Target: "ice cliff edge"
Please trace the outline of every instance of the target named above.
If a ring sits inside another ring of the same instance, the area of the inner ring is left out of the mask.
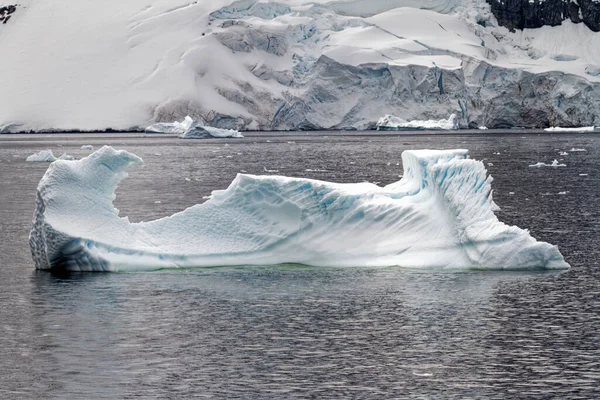
[[[30,235],[30,244],[36,268],[76,271],[118,271],[230,265],[268,265],[284,263],[298,263],[316,266],[400,266],[412,268],[448,269],[561,269],[569,267],[556,247],[533,239],[526,230],[500,223],[494,213],[490,178],[481,162],[467,158],[467,150],[407,151],[403,152],[404,179],[383,188],[369,183],[341,184],[279,176],[238,175],[226,190],[213,192],[211,199],[169,217],[149,222],[130,223],[127,218],[120,218],[112,203],[116,187],[125,176],[127,167],[141,164],[142,160],[133,154],[105,147],[78,161],[57,161],[51,164],[38,186],[37,203]]]

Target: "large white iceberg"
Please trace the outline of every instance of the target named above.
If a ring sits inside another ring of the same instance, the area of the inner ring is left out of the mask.
[[[196,122],[180,136],[180,138],[187,139],[199,139],[222,138],[243,138],[243,135],[239,131],[230,129],[224,129],[206,126],[199,122]]]
[[[37,191],[37,204],[29,240],[37,269],[64,269],[72,271],[122,271],[188,267],[297,263],[315,266],[400,266],[412,268],[448,269],[563,269],[569,267],[556,247],[536,240],[525,230],[499,222],[493,212],[491,181],[482,162],[467,158],[467,150],[432,151],[428,150],[406,151],[402,154],[404,178],[383,188],[371,183],[343,184],[279,176],[258,176],[239,174],[226,190],[214,191],[208,201],[168,217],[150,222],[132,223],[126,218],[120,218],[112,203],[117,185],[126,176],[125,169],[143,163],[140,158],[125,151],[104,147],[86,158],[76,161],[58,161],[52,164],[40,182]]]
[[[387,115],[379,119],[377,123],[377,129],[380,130],[454,130],[459,128],[456,114],[452,114],[448,119],[434,120],[418,120],[408,121],[392,115]]]
[[[194,121],[190,116],[186,116],[184,120],[181,122],[176,121],[172,123],[158,123],[148,126],[145,130],[146,133],[151,133],[174,134],[182,134],[189,130],[192,125],[193,125]]]

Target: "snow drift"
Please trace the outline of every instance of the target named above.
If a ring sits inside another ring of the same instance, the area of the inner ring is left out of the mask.
[[[403,179],[384,188],[371,183],[341,184],[279,176],[256,176],[239,174],[226,190],[214,191],[210,200],[169,217],[149,222],[130,223],[127,218],[120,218],[112,203],[116,186],[126,175],[126,168],[142,164],[142,160],[133,154],[105,147],[79,161],[58,161],[50,165],[37,190],[37,203],[29,242],[37,269],[64,269],[72,271],[121,271],[187,267],[297,263],[315,266],[400,266],[412,268],[549,269],[569,268],[556,246],[534,240],[525,230],[499,222],[493,212],[491,181],[482,163],[468,158],[466,150],[432,151],[428,150],[406,151],[402,154],[404,173]]]

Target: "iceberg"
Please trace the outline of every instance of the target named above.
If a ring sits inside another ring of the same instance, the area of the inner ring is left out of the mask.
[[[555,127],[545,128],[544,131],[549,132],[568,132],[577,133],[594,132],[596,131],[596,127],[592,126],[587,126],[589,127],[573,127],[569,128],[561,127]]]
[[[27,157],[26,162],[53,162],[57,160],[74,160],[74,157],[65,153],[63,153],[60,157],[56,158],[51,150],[43,150],[39,152],[31,155]]]
[[[94,150],[94,146],[92,145],[82,145],[81,148],[83,150]]]
[[[240,132],[236,130],[216,128],[214,127],[204,126],[200,123],[196,122],[184,133],[178,137],[185,139],[199,139],[222,138],[243,138],[243,136]]]
[[[193,125],[194,121],[190,116],[186,116],[184,120],[181,122],[176,121],[172,123],[158,123],[148,126],[145,130],[146,133],[151,133],[174,134],[182,134],[186,132]]]
[[[114,208],[115,189],[130,167],[142,165],[142,159],[131,153],[105,146],[81,160],[52,162],[38,186],[36,205],[29,241],[36,268],[75,271],[128,271],[191,267],[295,263],[321,267],[372,267],[395,266],[431,269],[569,269],[557,247],[534,239],[526,230],[500,222],[494,214],[491,182],[483,163],[469,158],[467,150],[410,150],[402,154],[404,172],[402,180],[384,187],[369,183],[344,184],[279,176],[257,176],[239,173],[227,189],[214,191],[207,201],[165,218],[147,222],[131,223]]]
[[[456,114],[452,114],[448,119],[434,120],[418,120],[408,121],[392,115],[387,115],[379,119],[377,123],[377,130],[452,130],[459,129],[458,120]]]
[[[546,167],[550,167],[554,168],[561,167],[566,167],[566,164],[563,164],[559,163],[559,161],[555,159],[551,164],[548,164],[543,162],[539,162],[535,164],[531,165],[528,166],[530,167],[539,168]]]

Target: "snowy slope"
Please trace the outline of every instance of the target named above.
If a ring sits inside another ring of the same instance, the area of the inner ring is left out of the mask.
[[[547,126],[600,125],[600,36],[582,24],[567,22],[560,26],[512,32],[497,25],[485,0],[317,0],[243,1],[219,0],[130,0],[126,2],[78,0],[23,0],[6,24],[0,24],[0,131],[71,129],[89,130],[142,128],[156,122],[171,122],[189,115],[213,126],[231,129],[371,128],[386,113],[406,119],[440,119],[457,112],[461,126]]]

